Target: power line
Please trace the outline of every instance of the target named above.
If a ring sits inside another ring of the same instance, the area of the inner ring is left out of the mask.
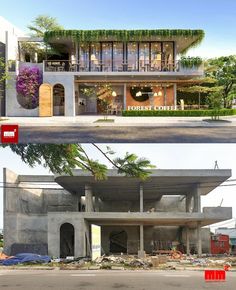
[[[46,189],[61,190],[65,190],[69,191],[71,190],[63,187],[59,188],[53,187],[36,187],[16,186],[0,185],[0,188],[7,189],[5,188],[20,189]],[[160,187],[154,186],[144,188],[144,190],[158,190],[173,189],[179,186],[180,185],[173,185],[172,187],[168,186],[164,186]],[[220,187],[232,187],[236,186],[236,182],[235,184],[221,185],[216,186],[215,188],[211,190],[211,191]],[[119,189],[119,188],[118,184],[117,186],[109,186],[109,189]],[[137,187],[127,187],[126,185],[126,189],[134,190]],[[208,188],[211,186],[207,185],[209,186],[202,186],[199,188]],[[192,184],[185,184],[185,186],[188,185],[188,186]],[[180,194],[175,194],[178,195],[182,195]],[[58,186],[60,186],[59,184]],[[184,193],[183,195],[185,195]]]

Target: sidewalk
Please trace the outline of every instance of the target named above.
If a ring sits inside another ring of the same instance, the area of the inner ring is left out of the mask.
[[[67,126],[72,127],[96,127],[107,126],[111,127],[130,126],[136,126],[159,127],[215,127],[236,126],[236,116],[231,116],[221,117],[220,121],[211,122],[210,117],[133,117],[111,116],[107,117],[108,121],[104,121],[104,117],[99,115],[95,115],[93,116],[86,116],[66,117],[62,116],[46,117],[3,117],[0,120],[0,125],[5,124],[17,124],[22,127],[36,126],[40,127],[49,126],[54,126],[63,127]]]

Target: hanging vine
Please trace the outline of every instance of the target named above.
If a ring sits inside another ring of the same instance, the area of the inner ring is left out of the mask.
[[[190,45],[182,52],[184,52],[191,47],[194,47],[200,44],[204,38],[205,34],[203,30],[199,30],[177,29],[173,30],[165,29],[157,29],[155,30],[62,30],[48,31],[44,34],[44,38],[45,42],[49,42],[55,38],[69,38],[74,41],[81,42],[87,42],[104,40],[115,41],[137,41],[154,40],[157,38],[162,37],[164,38],[181,37],[194,38]]]

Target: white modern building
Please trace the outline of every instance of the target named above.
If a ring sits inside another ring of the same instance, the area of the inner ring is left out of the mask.
[[[111,114],[120,114],[124,111],[135,110],[176,110],[181,107],[177,103],[176,90],[177,86],[186,83],[194,83],[196,79],[204,75],[201,58],[187,58],[183,61],[179,60],[180,55],[200,43],[204,37],[204,30],[175,29],[135,30],[63,30],[46,32],[43,39],[38,39],[26,37],[18,30],[12,32],[12,26],[5,26],[0,32],[4,37],[2,51],[6,50],[5,57],[8,64],[15,60],[15,66],[9,66],[10,78],[2,106],[7,116],[75,116],[85,114],[102,114],[106,111]],[[23,68],[33,68],[41,71],[42,79],[39,83],[40,88],[34,96],[29,96],[26,92],[20,93],[16,91],[18,81],[17,78]],[[43,56],[29,55],[25,52],[25,44],[31,44],[47,45],[47,54]],[[34,104],[31,97],[35,97]]]

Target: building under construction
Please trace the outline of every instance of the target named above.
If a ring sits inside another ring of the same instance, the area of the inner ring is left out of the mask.
[[[4,168],[4,250],[6,254],[13,255],[19,252],[36,252],[40,254],[47,254],[57,257],[75,256],[75,257],[91,255],[91,225],[93,224],[101,226],[101,244],[103,253],[107,254],[114,253],[143,254],[176,248],[183,252],[201,254],[210,252],[210,229],[203,227],[214,223],[224,221],[232,218],[232,207],[207,207],[201,208],[201,197],[208,194],[231,176],[231,170],[153,170],[150,178],[143,182],[137,178],[133,178],[118,174],[116,170],[109,170],[107,179],[102,181],[96,181],[91,174],[80,170],[73,171],[73,176],[64,175],[52,176],[18,175]]]

